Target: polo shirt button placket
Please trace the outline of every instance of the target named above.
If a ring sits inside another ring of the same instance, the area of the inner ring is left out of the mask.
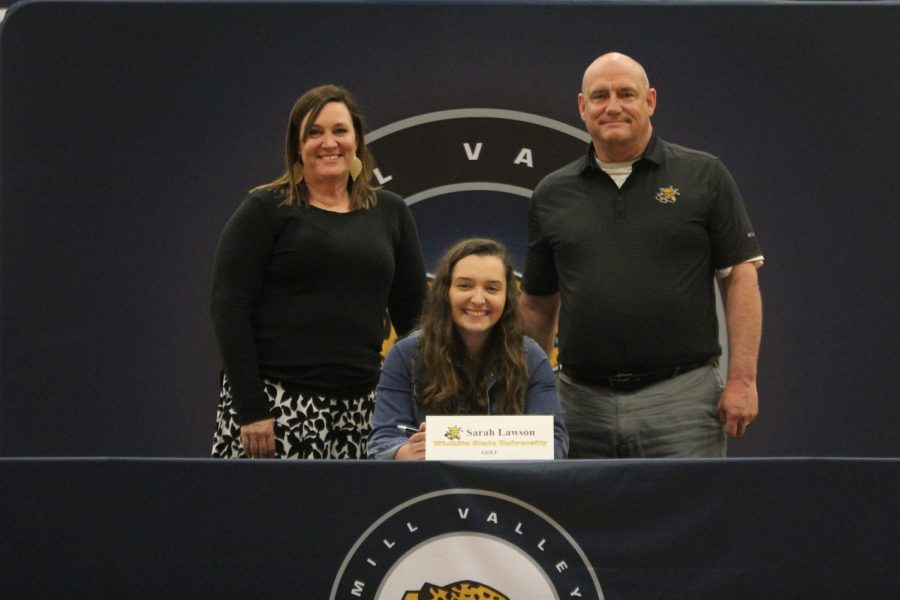
[[[621,219],[625,217],[625,209],[624,198],[621,192],[616,195],[614,207],[615,215],[616,219]]]

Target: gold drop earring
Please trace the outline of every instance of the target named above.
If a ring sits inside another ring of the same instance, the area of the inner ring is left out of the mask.
[[[361,173],[363,169],[363,165],[361,160],[356,156],[353,157],[350,168],[350,178],[354,181],[358,178]]]

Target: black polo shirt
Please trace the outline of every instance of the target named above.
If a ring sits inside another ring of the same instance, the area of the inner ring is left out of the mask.
[[[597,376],[649,372],[671,367],[702,362],[721,354],[715,305],[714,272],[762,255],[735,182],[718,157],[666,142],[654,135],[621,189],[595,163],[593,146],[589,144],[585,156],[548,175],[534,190],[529,209],[529,231],[523,290],[533,295],[562,294],[559,330],[560,362],[577,371]]]

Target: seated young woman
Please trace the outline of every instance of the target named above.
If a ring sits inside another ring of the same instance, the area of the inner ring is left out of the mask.
[[[502,243],[487,239],[468,239],[455,244],[442,258],[427,296],[420,328],[394,345],[386,358],[376,390],[373,429],[367,451],[369,458],[386,459],[420,460],[425,458],[425,415],[477,414],[496,415],[544,414],[554,416],[555,458],[566,458],[568,441],[554,375],[546,355],[536,342],[524,335],[517,311],[520,293],[514,281],[511,258]],[[400,426],[412,427],[416,432],[411,435]]]

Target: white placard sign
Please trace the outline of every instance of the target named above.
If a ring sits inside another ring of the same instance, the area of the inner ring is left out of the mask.
[[[426,416],[426,460],[545,460],[554,458],[554,438],[553,417],[549,415],[459,415],[439,416]]]

